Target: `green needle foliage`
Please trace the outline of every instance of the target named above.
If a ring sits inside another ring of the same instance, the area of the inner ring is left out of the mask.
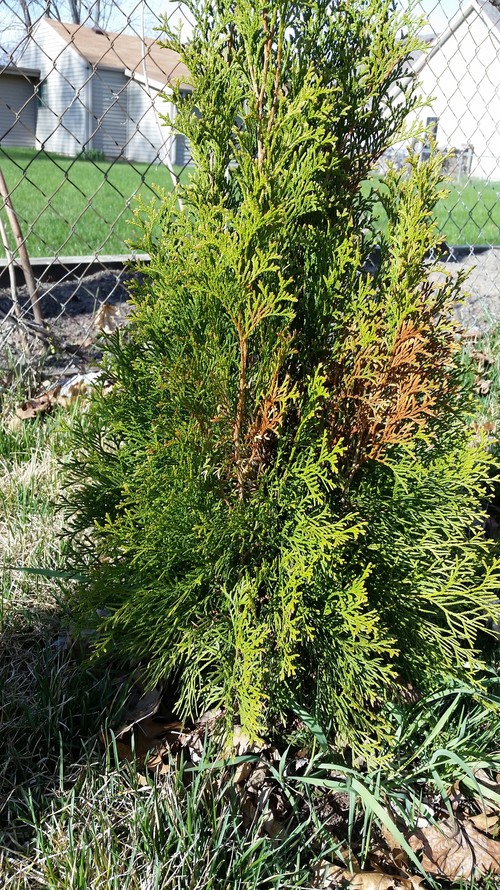
[[[384,701],[395,698],[404,681],[427,690],[443,678],[475,674],[477,632],[496,609],[497,570],[477,521],[489,469],[486,448],[468,429],[472,398],[458,370],[456,330],[450,314],[462,281],[431,279],[427,255],[440,241],[431,217],[439,194],[440,163],[411,160],[404,172],[390,172],[378,189],[388,222],[382,241],[376,233],[376,197],[365,184],[380,154],[405,133],[405,122],[417,102],[405,62],[418,45],[417,26],[385,0],[271,0],[264,8],[239,0],[187,3],[196,25],[191,43],[166,33],[193,76],[189,98],[179,91],[177,127],[190,141],[196,172],[181,190],[182,209],[172,195],[137,211],[143,225],[141,247],[152,256],[137,288],[130,326],[108,340],[107,370],[114,384],[111,394],[97,393],[78,434],[79,451],[72,472],[76,562],[87,578],[74,599],[86,626],[97,621],[96,651],[144,665],[152,681],[166,676],[176,683],[182,715],[221,705],[230,723],[236,714],[251,737],[267,731],[295,703],[331,728],[332,738],[359,751],[370,738],[375,747],[391,732],[382,715]],[[380,262],[369,264],[377,247]]]

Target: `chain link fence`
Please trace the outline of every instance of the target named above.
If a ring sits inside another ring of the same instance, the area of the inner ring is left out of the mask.
[[[35,0],[3,0],[0,16],[2,31],[0,72],[0,238],[4,255],[0,262],[0,387],[5,391],[18,387],[23,392],[62,385],[63,381],[88,370],[99,358],[99,331],[110,331],[126,317],[130,260],[134,255],[133,208],[138,197],[147,202],[161,190],[172,190],[183,177],[189,176],[190,159],[186,143],[169,125],[177,112],[169,97],[172,85],[188,77],[175,52],[159,46],[155,32],[164,17],[143,0],[116,4],[114,0],[65,0],[57,6],[44,0],[42,9]],[[190,26],[177,7],[171,4],[166,16]]]
[[[39,386],[52,387],[93,366],[99,357],[99,331],[111,329],[126,317],[130,260],[134,255],[133,207],[136,197],[153,198],[159,189],[170,190],[190,174],[189,147],[173,127],[176,110],[168,95],[172,84],[188,77],[175,53],[158,45],[155,32],[164,16],[182,24],[187,40],[191,29],[185,13],[172,2],[157,10],[148,0],[61,0],[1,0],[0,19],[0,245],[0,390],[40,391]],[[426,20],[422,33],[428,50],[411,61],[424,95],[433,97],[422,115],[440,150],[445,154],[450,193],[437,207],[437,220],[449,250],[447,261],[452,269],[459,263],[475,267],[470,280],[471,299],[466,303],[464,323],[486,326],[500,317],[500,17],[498,1],[421,0],[419,10]],[[404,164],[404,152],[393,151],[391,161]],[[430,146],[424,141],[419,148],[424,160]]]

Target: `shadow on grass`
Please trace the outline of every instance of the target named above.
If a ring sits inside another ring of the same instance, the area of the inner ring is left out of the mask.
[[[181,756],[160,782],[142,777],[133,764],[120,763],[115,751],[104,755],[98,739],[102,726],[115,722],[130,684],[106,670],[89,667],[79,646],[69,644],[56,612],[34,614],[30,626],[10,625],[0,636],[0,706],[2,710],[0,788],[0,886],[9,890],[197,890],[220,887],[250,890],[303,890],[311,885],[311,875],[321,857],[339,845],[317,821],[311,801],[301,798],[284,831],[277,836],[267,835],[267,811],[249,817],[244,805],[246,797],[237,791],[232,773],[223,770],[221,775],[205,768],[190,770]]]
[[[99,732],[104,725],[115,717],[124,699],[124,681],[99,666],[90,666],[80,645],[71,641],[57,613],[40,611],[32,614],[29,622],[20,618],[10,622],[0,634],[0,826],[0,845],[12,852],[25,853],[33,836],[33,813],[41,814],[55,794],[74,783],[92,751],[99,755]]]

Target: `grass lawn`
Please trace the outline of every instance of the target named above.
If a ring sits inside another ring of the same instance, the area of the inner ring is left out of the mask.
[[[446,197],[438,202],[435,209],[435,218],[441,234],[449,246],[468,245],[500,245],[500,183],[489,182],[481,180],[465,180],[461,182],[445,182],[443,187],[447,192]],[[386,222],[385,211],[378,204],[377,225],[382,229]],[[378,178],[374,177],[371,186],[376,190],[378,186]],[[368,193],[369,188],[367,183],[365,187]]]
[[[169,191],[173,185],[168,171],[162,166],[134,163],[101,162],[65,158],[25,149],[5,149],[0,146],[0,165],[12,194],[12,199],[32,256],[107,254],[121,254],[130,252],[129,242],[133,242],[137,232],[131,222],[135,196],[140,193],[145,200],[153,197],[155,184]],[[448,197],[437,205],[436,215],[440,230],[449,244],[500,244],[500,184],[472,180],[461,184],[450,184]]]
[[[99,162],[67,158],[26,149],[5,149],[0,147],[0,166],[4,174],[31,256],[73,255],[77,256],[93,254],[123,254],[131,251],[126,241],[134,241],[136,231],[131,222],[135,196],[140,192],[146,201],[153,197],[156,184],[167,191],[172,187],[171,177],[165,167],[138,163]]]
[[[445,200],[439,202],[436,208],[436,217],[439,227],[449,245],[469,244],[492,245],[500,245],[500,183],[490,182],[475,179],[458,183],[451,183],[447,186],[449,194]]]

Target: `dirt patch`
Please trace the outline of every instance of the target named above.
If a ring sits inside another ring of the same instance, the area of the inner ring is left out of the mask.
[[[94,367],[103,355],[99,336],[101,326],[99,322],[103,306],[111,307],[115,324],[123,323],[129,310],[130,285],[134,276],[128,269],[107,270],[84,276],[69,275],[60,281],[40,283],[42,313],[46,323],[46,331],[41,331],[33,322],[27,287],[18,287],[18,311],[13,304],[9,288],[0,288],[0,373],[4,387],[23,378],[45,377],[51,379],[65,376]]]

